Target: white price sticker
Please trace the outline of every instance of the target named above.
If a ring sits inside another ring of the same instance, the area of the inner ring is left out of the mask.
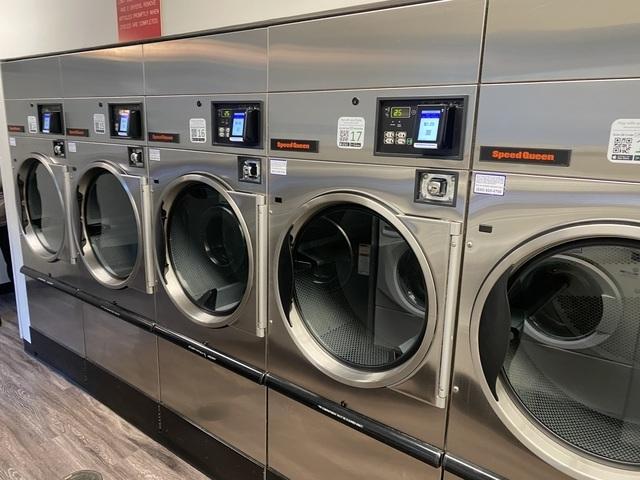
[[[28,116],[27,119],[28,129],[29,133],[37,133],[38,129],[37,124],[37,120],[36,116]]]
[[[68,142],[67,146],[70,153],[74,153],[77,152],[77,144],[74,142]]]
[[[193,143],[206,143],[206,119],[202,118],[190,118],[189,123],[190,141]]]
[[[9,142],[10,146],[15,147],[16,145],[16,141],[15,137],[9,137]]]
[[[287,161],[285,160],[279,160],[271,159],[270,162],[270,173],[274,175],[287,175]]]
[[[152,161],[160,161],[161,159],[160,149],[149,149],[149,160]]]
[[[93,116],[94,132],[97,134],[105,134],[106,132],[106,126],[105,115],[101,113],[95,113]]]
[[[611,126],[607,157],[609,161],[616,163],[634,163],[640,165],[640,119],[618,119],[613,122]]]
[[[337,130],[337,147],[343,149],[362,149],[364,146],[365,124],[365,119],[362,117],[341,117],[338,119]]]
[[[480,174],[476,174],[474,182],[474,193],[498,196],[503,196],[505,192],[506,178],[504,175]]]

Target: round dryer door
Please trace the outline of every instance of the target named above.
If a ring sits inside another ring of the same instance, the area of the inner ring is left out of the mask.
[[[178,308],[196,322],[213,327],[226,325],[233,321],[234,314],[245,299],[249,285],[252,259],[248,233],[237,206],[223,188],[216,182],[200,175],[188,175],[181,179],[170,189],[162,204],[164,220],[164,261],[159,263],[165,265],[163,275],[168,293]]]
[[[82,242],[80,246],[86,263],[93,276],[106,286],[117,288],[125,285],[132,275],[139,261],[139,252],[141,241],[140,223],[135,203],[131,191],[114,170],[97,167],[89,170],[80,181],[79,188],[81,195]]]
[[[480,332],[481,357],[485,373],[491,383],[497,381],[494,395],[512,421],[522,413],[539,426],[546,436],[563,444],[578,457],[592,458],[594,462],[637,468],[640,464],[640,242],[629,239],[601,238],[564,243],[512,263],[488,294],[483,307]],[[506,347],[495,372],[497,379],[491,379],[492,363],[502,347],[492,342],[504,338]]]
[[[302,219],[292,229],[289,241],[285,243],[281,258],[279,287],[283,306],[293,327],[288,330],[305,355],[319,368],[343,383],[372,388],[392,384],[405,378],[418,367],[431,342],[434,320],[435,296],[431,277],[424,254],[409,231],[394,214],[377,204],[364,198],[357,203],[341,202],[320,206]],[[287,301],[286,284],[290,284],[291,300]],[[290,267],[291,274],[283,274]]]
[[[18,174],[19,188],[21,203],[23,232],[32,250],[50,261],[56,260],[62,249],[65,237],[65,228],[66,222],[64,208],[63,197],[53,172],[47,162],[41,159],[31,158],[24,163]]]

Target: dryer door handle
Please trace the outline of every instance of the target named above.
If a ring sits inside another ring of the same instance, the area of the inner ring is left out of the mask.
[[[496,400],[497,400],[496,384],[506,356],[510,340],[512,323],[511,313],[508,295],[508,284],[513,268],[509,268],[498,280],[487,297],[481,315],[479,329],[479,348],[481,364],[485,378]]]

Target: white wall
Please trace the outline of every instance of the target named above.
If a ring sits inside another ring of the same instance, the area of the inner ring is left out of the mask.
[[[117,43],[116,0],[20,0],[15,2],[3,1],[0,5],[0,60],[86,48]],[[329,11],[334,12],[366,8],[370,5],[379,6],[404,3],[408,0],[211,0],[162,0],[162,34],[168,36],[287,18],[311,15]]]

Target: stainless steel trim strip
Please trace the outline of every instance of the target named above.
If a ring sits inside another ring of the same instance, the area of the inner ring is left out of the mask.
[[[452,473],[465,480],[509,480],[504,478],[475,465],[458,458],[447,453],[445,453],[443,458],[442,465],[445,471]]]

